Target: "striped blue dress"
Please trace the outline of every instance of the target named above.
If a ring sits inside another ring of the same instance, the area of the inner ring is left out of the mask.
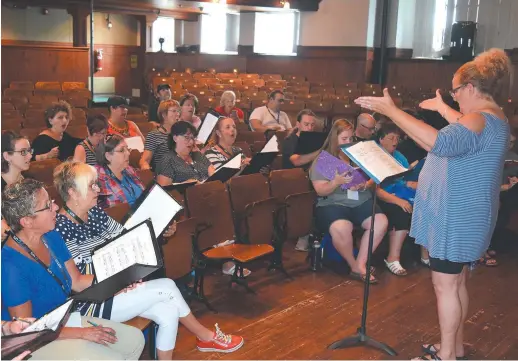
[[[509,127],[507,123],[491,114],[482,113],[486,121],[484,130],[479,134],[471,131],[459,123],[452,124],[439,131],[435,144],[429,153],[419,178],[419,183],[415,199],[410,235],[416,239],[416,243],[427,248],[431,257],[454,262],[469,262],[477,260],[487,249],[495,226],[498,210],[501,175],[509,138]]]

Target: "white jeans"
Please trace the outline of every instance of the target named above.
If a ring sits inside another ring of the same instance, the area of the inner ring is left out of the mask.
[[[124,322],[138,316],[152,320],[158,325],[158,331],[156,341],[156,348],[162,351],[166,351],[174,349],[177,335],[179,318],[189,315],[191,311],[173,280],[166,278],[163,278],[146,282],[139,285],[134,289],[118,295],[114,297],[110,320],[118,322]],[[102,309],[100,313],[102,316]]]

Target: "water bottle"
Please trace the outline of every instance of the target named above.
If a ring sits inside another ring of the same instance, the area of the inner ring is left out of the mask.
[[[322,258],[321,245],[319,241],[312,235],[310,235],[309,240],[310,240],[310,244],[312,248],[311,265],[311,270],[315,272],[321,269],[321,259]]]

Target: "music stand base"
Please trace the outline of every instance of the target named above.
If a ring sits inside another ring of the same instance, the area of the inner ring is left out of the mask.
[[[344,348],[361,346],[365,346],[377,349],[383,351],[391,356],[396,356],[397,352],[389,346],[384,343],[377,341],[363,333],[359,328],[356,335],[345,338],[341,340],[335,342],[328,346],[329,349],[340,349]]]

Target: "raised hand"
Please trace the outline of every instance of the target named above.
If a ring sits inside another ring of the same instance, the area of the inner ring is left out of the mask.
[[[357,98],[354,102],[362,107],[376,112],[384,115],[388,115],[391,111],[397,108],[392,99],[389,93],[387,87],[383,91],[383,97],[367,97],[365,96]]]
[[[425,100],[419,104],[419,107],[426,110],[436,111],[440,112],[444,109],[446,105],[443,100],[442,96],[439,90],[437,88],[436,93],[436,97],[429,99]]]

